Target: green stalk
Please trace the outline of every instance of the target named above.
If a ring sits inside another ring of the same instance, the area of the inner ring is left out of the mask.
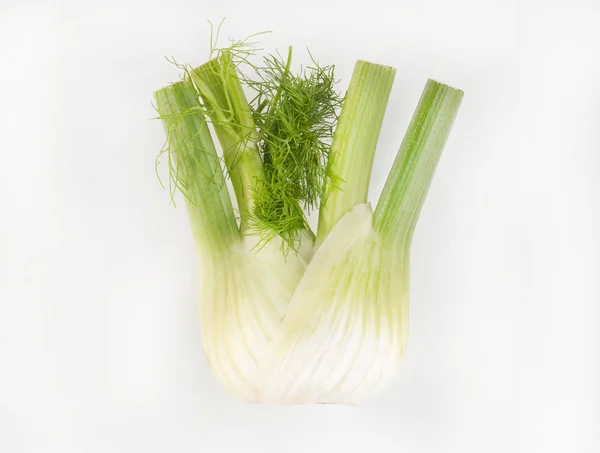
[[[197,98],[197,94],[193,87],[182,81],[173,84],[156,92],[155,97],[158,112],[163,123],[168,139],[168,153],[171,178],[185,196],[190,220],[197,245],[205,252],[213,252],[217,254],[228,248],[239,236],[238,228],[220,164],[209,129]]]
[[[229,52],[223,52],[220,56],[191,71],[191,79],[199,92],[223,150],[224,159],[234,190],[238,204],[242,230],[247,229],[248,215],[253,211],[254,201],[254,196],[253,192],[263,175],[262,162],[257,147],[257,133],[248,102],[245,95],[235,66]]]
[[[463,92],[432,80],[428,80],[383,190],[374,214],[374,227],[386,238],[401,241],[404,245],[409,245],[433,175],[462,99]]]
[[[328,161],[328,172],[332,179],[327,188],[321,204],[316,245],[320,245],[337,222],[356,205],[367,201],[368,190],[375,151],[395,73],[395,68],[361,61],[357,61],[335,133]]]

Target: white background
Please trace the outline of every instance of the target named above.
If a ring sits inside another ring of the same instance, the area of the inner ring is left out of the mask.
[[[2,0],[0,12],[0,452],[38,452],[401,452],[600,452],[600,311],[600,4],[596,1],[323,1],[303,0],[293,7],[282,1],[64,1],[42,2]],[[407,356],[400,374],[386,391],[364,406],[265,407],[248,405],[225,394],[212,377],[203,356],[198,323],[196,258],[185,210],[173,208],[154,175],[154,159],[165,138],[151,106],[152,91],[178,78],[178,71],[163,59],[166,54],[196,65],[208,56],[208,20],[227,16],[225,35],[240,38],[257,31],[274,30],[263,42],[267,49],[308,46],[322,64],[335,63],[345,90],[356,58],[397,66],[398,71],[379,145],[372,181],[371,200],[376,200],[427,77],[464,89],[466,95],[418,225],[412,252],[411,333]]]

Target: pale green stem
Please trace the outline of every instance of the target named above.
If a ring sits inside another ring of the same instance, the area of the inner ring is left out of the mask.
[[[242,230],[246,229],[248,216],[253,210],[253,192],[258,186],[257,182],[263,178],[262,162],[257,147],[257,134],[256,127],[251,114],[250,108],[234,64],[229,53],[224,53],[220,56],[189,72],[194,84],[199,92],[223,150],[225,163],[232,183],[238,204]]]
[[[429,79],[426,85],[385,185],[374,214],[374,226],[385,238],[399,241],[408,246],[410,242],[433,175],[463,96],[463,92]]]
[[[155,92],[156,106],[168,137],[169,159],[174,159],[171,177],[185,196],[189,215],[196,242],[204,252],[213,252],[217,254],[228,248],[240,236],[219,159],[195,90],[187,82],[178,82]]]
[[[317,246],[321,244],[338,221],[356,205],[367,201],[368,191],[374,155],[395,73],[395,68],[361,61],[357,61],[334,136],[328,163],[328,169],[333,181],[328,186],[320,208],[317,238]]]

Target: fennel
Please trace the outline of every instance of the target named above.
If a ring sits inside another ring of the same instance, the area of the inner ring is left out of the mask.
[[[202,267],[201,305],[203,341],[210,368],[226,390],[250,402],[279,404],[334,403],[359,404],[381,389],[395,376],[405,352],[408,330],[408,299],[410,246],[415,226],[436,166],[464,93],[429,79],[373,214],[367,199],[373,159],[395,73],[393,68],[358,60],[344,100],[335,90],[334,67],[314,64],[298,74],[291,73],[291,47],[285,59],[277,55],[267,56],[252,78],[239,71],[249,56],[234,45],[198,68],[186,69],[183,80],[155,92],[156,105],[167,134],[167,149],[174,186],[184,193]],[[225,182],[225,176],[207,124],[212,123],[223,152],[224,170],[231,179],[238,206],[237,220]],[[320,205],[317,235],[311,230],[305,214]],[[249,102],[244,88],[254,95]]]

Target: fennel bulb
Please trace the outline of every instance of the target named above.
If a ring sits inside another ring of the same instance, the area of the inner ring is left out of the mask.
[[[168,136],[167,152],[173,184],[184,194],[201,264],[201,324],[205,351],[210,368],[223,387],[236,396],[253,403],[284,404],[332,403],[360,404],[387,385],[398,371],[407,343],[410,244],[415,225],[436,166],[462,98],[462,92],[434,81],[428,81],[374,213],[366,199],[376,145],[395,73],[394,68],[358,61],[344,100],[335,92],[333,68],[316,65],[297,75],[290,72],[291,48],[286,60],[269,55],[257,70],[258,82],[240,73],[239,47],[220,50],[207,64],[195,69],[186,69],[183,80],[155,92],[156,105]],[[320,203],[317,235],[311,231],[304,213]],[[223,169],[206,122],[211,122],[223,150]],[[223,170],[231,179],[238,206],[238,218],[234,213]],[[256,95],[248,103],[244,86]]]

